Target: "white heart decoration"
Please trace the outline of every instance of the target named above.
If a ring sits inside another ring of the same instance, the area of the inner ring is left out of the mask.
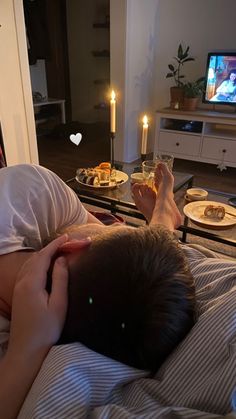
[[[70,137],[71,142],[78,146],[80,143],[82,139],[82,135],[81,133],[77,133],[75,136],[75,134],[71,134]]]

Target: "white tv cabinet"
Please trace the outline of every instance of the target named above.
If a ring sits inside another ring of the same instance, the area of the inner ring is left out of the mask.
[[[154,150],[154,155],[158,153],[171,153],[177,158],[216,164],[221,164],[224,166],[236,167],[236,113],[226,113],[206,110],[186,111],[175,110],[168,108],[156,111],[156,128]]]

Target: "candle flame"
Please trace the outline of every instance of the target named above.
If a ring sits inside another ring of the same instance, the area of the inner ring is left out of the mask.
[[[111,100],[115,100],[116,96],[114,90],[112,90],[111,95]]]
[[[146,115],[143,117],[143,124],[147,125],[148,123],[148,119]]]

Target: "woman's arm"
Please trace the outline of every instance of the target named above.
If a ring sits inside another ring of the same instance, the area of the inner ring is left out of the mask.
[[[0,419],[8,419],[16,417],[27,394],[48,352],[52,345],[57,342],[64,324],[67,308],[67,287],[68,275],[66,261],[62,256],[55,261],[52,277],[52,290],[49,296],[45,289],[47,277],[47,272],[52,259],[59,247],[67,241],[67,236],[63,235],[52,242],[46,247],[39,252],[34,254],[24,265],[19,274],[19,280],[16,285],[13,296],[12,317],[9,344],[7,352],[0,364]]]

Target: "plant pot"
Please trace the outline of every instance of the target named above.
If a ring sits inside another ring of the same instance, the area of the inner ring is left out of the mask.
[[[198,104],[199,98],[199,97],[192,98],[186,97],[184,97],[184,100],[183,109],[187,111],[191,111],[196,110]]]
[[[180,87],[174,86],[170,88],[170,97],[171,99],[170,104],[170,108],[175,109],[182,109],[183,107],[184,95],[184,91],[182,87]]]

